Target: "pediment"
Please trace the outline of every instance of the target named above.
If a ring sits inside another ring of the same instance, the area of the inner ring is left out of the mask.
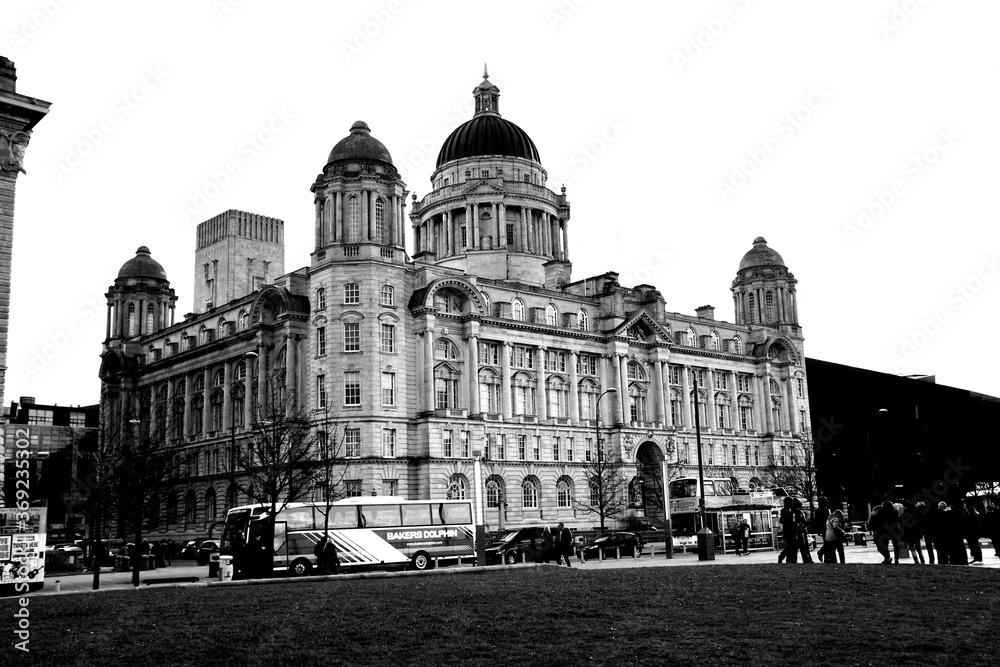
[[[614,336],[624,336],[641,342],[654,343],[672,343],[669,331],[652,317],[646,310],[642,309],[631,316],[611,332]]]

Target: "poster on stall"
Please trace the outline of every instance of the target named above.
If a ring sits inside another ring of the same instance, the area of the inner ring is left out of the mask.
[[[0,566],[0,585],[42,583],[44,574],[46,538],[45,527],[45,509],[33,508],[25,512],[12,508],[0,508]]]

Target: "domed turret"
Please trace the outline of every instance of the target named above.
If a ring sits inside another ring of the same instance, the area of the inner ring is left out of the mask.
[[[736,322],[740,324],[760,324],[779,328],[785,325],[798,326],[795,288],[796,280],[788,270],[780,254],[768,246],[763,236],[754,239],[753,246],[741,259],[736,277],[731,288],[734,295]]]
[[[153,259],[147,246],[140,246],[136,251],[136,256],[125,263],[121,268],[118,274],[118,279],[127,278],[152,278],[166,281],[167,277],[165,271],[160,263]]]
[[[347,160],[378,161],[392,165],[392,158],[385,146],[378,140],[371,136],[370,127],[363,121],[358,120],[351,126],[349,135],[337,143],[331,151],[328,158],[328,163]]]

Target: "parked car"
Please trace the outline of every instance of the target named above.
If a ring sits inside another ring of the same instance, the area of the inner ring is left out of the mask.
[[[605,557],[628,556],[637,558],[642,554],[643,542],[639,535],[629,532],[615,532],[597,538],[580,546],[576,552],[585,559],[598,558],[602,552]]]
[[[220,553],[220,546],[218,541],[212,540],[205,540],[199,545],[196,557],[196,561],[198,565],[206,565],[210,562],[212,553]]]
[[[557,527],[549,526],[549,536],[545,536],[545,526],[529,526],[504,532],[494,540],[487,544],[486,549],[487,564],[501,563],[510,565],[522,562],[542,562],[550,559],[549,553],[553,546]]]

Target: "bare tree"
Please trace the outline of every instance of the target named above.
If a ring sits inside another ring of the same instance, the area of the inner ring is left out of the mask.
[[[577,505],[584,511],[598,516],[600,523],[600,531],[604,533],[606,520],[620,517],[626,509],[628,501],[626,484],[622,474],[622,463],[620,455],[598,443],[595,455],[583,468],[590,488],[590,496],[586,502],[576,501]]]
[[[811,515],[815,507],[815,502],[819,495],[817,482],[814,451],[811,441],[807,438],[802,438],[800,444],[790,448],[788,457],[783,466],[780,461],[773,461],[765,468],[763,476],[765,483],[773,487],[782,487],[788,494],[807,500]]]

